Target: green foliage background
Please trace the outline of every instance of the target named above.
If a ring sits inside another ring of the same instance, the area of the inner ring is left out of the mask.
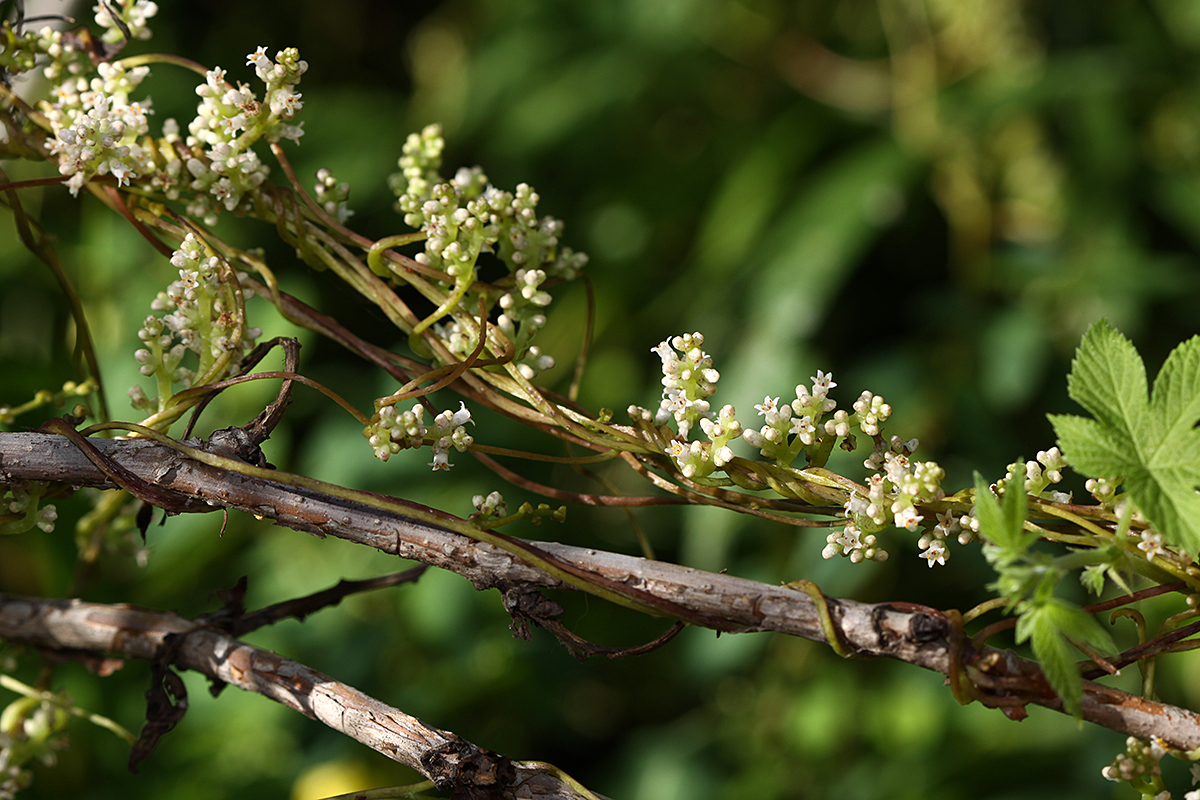
[[[1006,0],[842,0],[838,2],[683,0],[228,3],[163,4],[152,41],[129,50],[176,52],[246,80],[245,53],[294,45],[311,66],[303,81],[305,137],[288,151],[303,177],[325,166],[352,185],[353,226],[372,238],[402,231],[385,185],[407,133],[435,120],[446,126],[448,168],[481,163],[497,185],[534,184],[546,211],[567,221],[566,244],[589,252],[599,316],[581,400],[591,408],[654,404],[659,391],[654,344],[677,332],[701,330],[723,376],[715,401],[735,403],[747,423],[764,394],[788,395],[819,368],[833,371],[843,405],[870,388],[897,409],[889,430],[923,441],[918,455],[944,464],[952,492],[1054,443],[1046,412],[1077,413],[1064,392],[1070,355],[1087,324],[1104,315],[1134,340],[1153,372],[1173,345],[1197,332],[1200,291],[1200,5],[1172,1],[1059,3]],[[429,574],[416,586],[349,600],[302,623],[288,622],[249,637],[490,749],[556,763],[596,790],[617,798],[1093,798],[1109,792],[1098,772],[1122,746],[1122,737],[1037,709],[1021,724],[977,706],[958,708],[938,676],[892,663],[843,662],[823,647],[782,637],[687,631],[663,651],[629,661],[577,663],[542,631],[529,643],[512,640],[499,599],[447,574]],[[78,722],[56,768],[40,769],[28,797],[305,798],[416,779],[387,760],[268,701],[227,691],[216,700],[190,675],[191,710],[136,777],[126,773],[124,745]],[[82,582],[84,598],[201,613],[216,607],[209,593],[247,574],[254,606],[404,566],[353,546],[237,518],[221,538],[219,516],[173,518],[151,529],[148,567],[111,554]],[[928,571],[913,542],[892,537],[885,565],[822,561],[823,538],[706,509],[637,511],[661,557],[772,582],[808,577],[832,595],[967,608],[985,598],[989,574],[977,548],[953,548],[949,566]],[[129,415],[123,391],[136,380],[135,332],[153,296],[173,278],[170,266],[106,209],[52,188],[22,195],[50,231],[87,305],[115,414]],[[451,475],[430,475],[423,453],[376,463],[353,420],[314,393],[301,391],[267,453],[280,467],[468,513],[470,495],[502,488],[512,507],[525,498],[461,455]],[[0,402],[16,403],[72,377],[69,313],[48,272],[0,234]],[[306,268],[258,222],[223,219],[219,233],[242,246],[263,245],[285,288],[380,343],[402,348],[402,338],[349,290]],[[58,531],[0,540],[0,590],[52,596],[68,591],[76,549],[69,525],[85,504],[63,504]],[[137,729],[149,668],[137,663],[102,681],[69,664],[55,674],[79,702]],[[332,345],[306,337],[301,369],[364,408],[394,387]],[[635,644],[659,633],[663,624],[568,595],[566,622],[605,644]],[[623,513],[571,508],[567,523],[522,534],[637,552]],[[562,388],[580,344],[585,296],[577,286],[559,295],[541,344],[561,363],[544,383]],[[145,85],[158,117],[191,118],[195,76],[159,65]],[[228,392],[208,413],[209,428],[247,422],[274,390],[259,385]],[[1195,661],[1181,656],[1159,668],[1163,700],[1200,708]],[[479,442],[555,450],[481,414]],[[531,468],[537,479],[592,491],[572,471]],[[249,309],[268,334],[289,332],[262,303]],[[50,175],[46,165],[4,165],[14,178]],[[617,470],[607,476],[631,493],[646,490]],[[18,672],[32,681],[39,662],[27,654]]]

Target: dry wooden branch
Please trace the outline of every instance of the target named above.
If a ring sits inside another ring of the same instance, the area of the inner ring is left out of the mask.
[[[829,643],[849,655],[890,657],[946,674],[960,701],[979,700],[1020,718],[1020,706],[1031,703],[1062,711],[1060,703],[1036,665],[1009,652],[985,648],[976,652],[964,638],[956,614],[908,603],[866,604],[662,562],[548,542],[535,542],[536,547],[587,572],[668,600],[712,620],[711,628],[728,632],[773,631]],[[124,468],[160,489],[176,493],[182,505],[240,509],[301,531],[338,537],[459,573],[480,589],[497,588],[504,592],[506,605],[520,613],[521,597],[541,587],[562,588],[560,581],[504,551],[452,531],[335,496],[204,464],[184,457],[170,447],[145,440],[92,440],[96,447]],[[1200,749],[1200,714],[1085,681],[1082,711],[1085,720],[1145,739],[1156,735],[1173,749]],[[49,480],[80,486],[113,487],[108,478],[62,436],[34,433],[0,434],[0,481]]]
[[[583,796],[551,774],[478,747],[449,732],[430,727],[418,719],[297,662],[243,642],[216,629],[172,614],[124,605],[102,605],[73,600],[50,600],[0,594],[0,638],[46,648],[79,650],[147,659],[157,658],[170,636],[183,636],[172,660],[174,666],[199,671],[213,680],[264,695],[326,725],[423,774],[443,789],[460,792],[462,797],[491,797],[496,785],[511,788],[513,798],[582,800]]]

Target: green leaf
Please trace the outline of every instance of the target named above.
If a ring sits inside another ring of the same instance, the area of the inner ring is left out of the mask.
[[[1110,633],[1095,617],[1076,605],[1060,599],[1054,598],[1048,602],[1044,613],[1048,614],[1059,631],[1065,636],[1088,645],[1105,654],[1111,654],[1117,651]]]
[[[1200,433],[1195,426],[1200,418],[1200,337],[1194,337],[1175,348],[1157,376],[1149,399],[1144,364],[1131,343],[1105,320],[1098,321],[1085,333],[1068,377],[1069,396],[1094,415],[1094,420],[1069,415],[1050,415],[1061,449],[1075,470],[1091,477],[1124,477],[1126,488],[1136,504],[1167,542],[1194,552],[1200,549]]]
[[[1005,560],[1011,561],[1020,557],[1037,536],[1032,533],[1026,534],[1024,530],[1025,514],[1027,497],[1024,491],[1024,473],[1018,469],[1008,474],[1002,505],[996,499],[989,486],[979,473],[975,472],[975,503],[982,537],[1001,549]]]
[[[1110,635],[1093,617],[1078,607],[1057,598],[1051,598],[1046,601],[1030,607],[1019,617],[1016,629],[1016,641],[1020,643],[1028,640],[1046,678],[1063,703],[1064,709],[1078,718],[1081,714],[1082,680],[1076,661],[1076,655],[1067,637],[1083,642],[1103,652],[1111,653],[1116,649]]]
[[[1106,582],[1106,575],[1109,568],[1108,564],[1093,564],[1083,568],[1080,577],[1080,583],[1090,593],[1099,596],[1102,592]]]
[[[1045,614],[1038,614],[1031,628],[1031,642],[1034,654],[1051,686],[1058,695],[1063,704],[1064,709],[1077,718],[1081,716],[1082,679],[1075,662],[1069,645]]]

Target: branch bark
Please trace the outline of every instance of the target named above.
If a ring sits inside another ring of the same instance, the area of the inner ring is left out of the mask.
[[[147,659],[157,658],[170,636],[184,636],[171,662],[177,667],[198,671],[213,680],[268,697],[326,725],[423,774],[442,788],[470,798],[500,796],[549,800],[583,800],[583,796],[554,775],[478,747],[449,732],[426,725],[418,719],[293,660],[243,642],[209,626],[173,614],[124,605],[102,605],[73,600],[41,599],[0,594],[0,638],[47,648],[80,650]],[[512,790],[508,795],[490,794],[498,785]]]
[[[549,542],[532,542],[536,547],[584,571],[667,600],[712,620],[710,627],[726,632],[772,631],[827,643],[849,656],[893,658],[947,675],[959,699],[1005,708],[1008,714],[1019,719],[1021,705],[1034,704],[1062,711],[1061,704],[1036,665],[1009,652],[985,647],[976,651],[964,637],[956,613],[903,602],[872,604],[825,597],[818,592],[768,584],[619,554]],[[480,589],[501,589],[511,610],[521,608],[520,597],[540,588],[563,588],[562,582],[503,550],[430,524],[339,497],[196,462],[163,445],[145,440],[90,440],[107,457],[142,479],[177,495],[183,506],[239,509],[318,536],[334,536],[459,573]],[[1200,715],[1185,709],[1154,702],[1089,681],[1084,683],[1083,719],[1145,740],[1156,735],[1172,748],[1187,751],[1200,748]],[[0,433],[0,482],[51,480],[78,486],[114,487],[107,477],[63,436],[36,433]]]

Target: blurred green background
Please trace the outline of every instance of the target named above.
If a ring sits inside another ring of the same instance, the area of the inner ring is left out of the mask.
[[[440,121],[448,139],[445,170],[480,163],[498,186],[532,183],[545,211],[567,221],[566,244],[590,253],[598,322],[580,400],[593,409],[657,402],[659,361],[648,349],[672,334],[700,329],[723,377],[715,401],[735,404],[749,424],[753,405],[832,369],[843,406],[865,389],[884,395],[896,411],[888,432],[922,439],[918,455],[944,464],[951,492],[1054,443],[1046,412],[1072,412],[1064,384],[1072,350],[1089,323],[1105,315],[1136,342],[1153,372],[1171,347],[1200,330],[1200,3],[1175,0],[1060,2],[1001,0],[841,0],[837,2],[683,0],[231,3],[163,3],[151,40],[126,52],[176,52],[250,82],[245,53],[296,45],[311,67],[303,79],[305,137],[288,151],[302,177],[326,166],[351,185],[352,226],[372,238],[402,231],[386,187],[406,133]],[[899,664],[840,660],[824,647],[776,635],[721,636],[690,629],[665,649],[633,660],[579,664],[541,630],[529,644],[512,639],[499,598],[448,574],[429,574],[416,585],[351,599],[302,623],[286,622],[248,637],[489,749],[557,764],[597,791],[622,800],[733,798],[1008,798],[1132,797],[1099,777],[1124,738],[1035,708],[1021,724],[979,706],[957,707],[938,676]],[[77,722],[54,768],[39,768],[29,797],[309,798],[417,779],[385,758],[261,698],[227,691],[217,700],[190,674],[191,710],[134,777],[125,770],[126,748],[111,735]],[[255,607],[406,565],[360,548],[235,517],[221,538],[219,517],[177,517],[151,528],[145,567],[118,546],[82,582],[82,597],[200,614],[217,607],[210,593],[247,574]],[[989,574],[976,548],[953,547],[949,566],[927,570],[911,537],[890,536],[888,563],[855,566],[819,558],[825,537],[706,509],[637,511],[661,558],[773,582],[809,577],[832,595],[967,608],[986,598]],[[25,191],[86,302],[116,417],[132,418],[123,393],[136,379],[136,330],[154,295],[174,277],[170,266],[104,207],[53,188]],[[512,508],[527,497],[460,455],[451,474],[430,475],[423,452],[375,462],[354,421],[317,394],[301,390],[267,452],[279,467],[468,514],[471,495],[501,488]],[[68,309],[45,268],[25,255],[7,223],[0,240],[0,403],[14,404],[74,377]],[[311,272],[259,222],[223,218],[218,233],[244,247],[263,246],[284,287],[382,345],[403,347],[387,320],[328,275]],[[0,540],[0,590],[52,596],[67,592],[75,569],[72,524],[88,503],[62,503],[59,529]],[[83,705],[138,729],[149,667],[137,662],[105,680],[66,664],[53,677]],[[303,335],[302,370],[364,408],[394,386],[334,346]],[[608,645],[635,645],[665,626],[585,598],[561,596],[569,626]],[[572,507],[566,523],[517,533],[635,553],[634,535],[623,513]],[[584,293],[577,285],[560,290],[541,343],[561,364],[543,383],[563,390],[582,336]],[[144,85],[160,120],[193,116],[195,76],[159,65]],[[1200,708],[1200,662],[1182,655],[1159,666],[1163,700]],[[207,414],[208,429],[249,421],[274,390],[257,384],[226,393]],[[554,446],[481,414],[478,441],[555,452]],[[521,468],[539,480],[595,491],[570,470]],[[291,332],[260,300],[249,311],[269,335]],[[14,178],[51,175],[48,165],[4,165]],[[632,494],[648,490],[616,469],[605,476]],[[41,661],[24,653],[16,674],[34,680]],[[1167,764],[1168,786],[1187,791],[1184,768]],[[1139,686],[1132,668],[1118,685]]]

